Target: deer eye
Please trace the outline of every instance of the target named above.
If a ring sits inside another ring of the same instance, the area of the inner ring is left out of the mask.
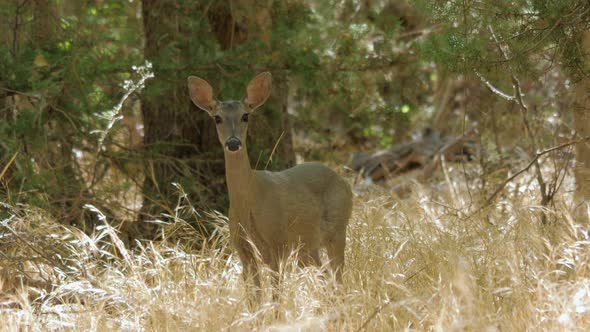
[[[222,120],[221,116],[217,115],[215,116],[214,117],[215,123],[218,124],[222,123],[223,120]]]
[[[246,113],[242,115],[241,120],[243,122],[248,122],[249,113]]]

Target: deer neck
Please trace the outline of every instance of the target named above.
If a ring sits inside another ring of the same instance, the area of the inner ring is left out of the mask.
[[[233,153],[224,150],[226,175],[226,179],[230,202],[230,208],[239,214],[240,211],[246,211],[248,207],[254,199],[251,185],[254,172],[251,168],[245,144],[240,151]]]

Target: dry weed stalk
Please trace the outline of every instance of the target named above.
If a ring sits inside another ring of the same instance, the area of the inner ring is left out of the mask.
[[[118,245],[116,229],[105,226],[90,236],[58,224],[42,211],[23,206],[5,208],[10,217],[1,222],[0,275],[0,331],[16,331],[24,329],[123,330],[327,330],[331,331],[380,330],[512,330],[579,331],[590,329],[590,239],[588,226],[578,223],[571,213],[571,203],[566,195],[555,196],[555,207],[547,210],[558,223],[542,226],[534,209],[539,190],[533,187],[505,186],[506,197],[488,210],[487,218],[475,216],[467,221],[459,212],[469,201],[459,166],[448,164],[441,185],[428,189],[414,183],[412,196],[403,200],[396,199],[379,188],[369,187],[356,193],[355,209],[348,234],[347,264],[343,287],[339,289],[315,267],[300,269],[293,257],[282,268],[281,298],[274,302],[270,291],[264,291],[262,305],[252,310],[248,308],[246,292],[239,276],[241,267],[223,237],[210,245],[197,246],[183,245],[181,240],[146,243],[123,255]],[[272,272],[264,269],[262,283],[266,290],[272,286]],[[226,234],[224,221],[220,219],[218,234]],[[525,183],[531,180],[522,175],[513,181]]]

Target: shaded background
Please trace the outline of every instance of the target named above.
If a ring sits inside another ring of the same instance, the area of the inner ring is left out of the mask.
[[[128,239],[153,239],[161,236],[152,220],[170,221],[179,216],[207,235],[209,227],[204,211],[227,209],[223,159],[212,121],[189,102],[185,78],[191,74],[207,79],[214,87],[219,99],[241,99],[248,79],[260,71],[271,71],[275,87],[270,101],[255,114],[249,133],[249,158],[260,169],[278,170],[304,160],[321,160],[342,171],[356,151],[368,153],[409,141],[429,129],[448,137],[471,133],[478,149],[471,162],[476,167],[469,181],[482,197],[495,197],[497,185],[531,162],[531,173],[539,187],[542,206],[549,206],[567,174],[575,176],[575,198],[581,203],[588,199],[590,152],[589,141],[568,145],[534,161],[537,152],[590,136],[589,100],[590,5],[585,1],[527,1],[491,2],[403,1],[301,0],[277,1],[210,1],[154,0],[132,1],[16,0],[0,2],[0,200],[10,206],[24,204],[46,210],[59,222],[92,232],[99,221],[84,205],[94,205],[121,228]],[[180,201],[189,201],[191,209],[176,209]]]

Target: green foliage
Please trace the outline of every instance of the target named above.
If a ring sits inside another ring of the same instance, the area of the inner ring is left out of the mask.
[[[311,4],[312,11],[306,25],[301,28],[299,34],[305,38],[298,48],[304,52],[297,52],[297,44],[294,50],[286,50],[297,59],[289,59],[290,77],[296,87],[296,97],[301,106],[294,109],[294,125],[296,130],[304,130],[317,141],[329,143],[338,137],[345,136],[358,143],[369,141],[382,146],[388,145],[405,135],[412,113],[400,113],[400,108],[410,100],[412,104],[421,102],[422,96],[416,95],[421,90],[411,88],[424,84],[423,77],[410,74],[420,64],[415,61],[414,44],[398,44],[396,40],[404,30],[401,19],[383,3],[377,2],[368,5],[352,2],[322,1]],[[397,63],[405,63],[405,68],[398,67]],[[412,112],[419,108],[411,107]]]
[[[2,199],[9,202],[34,201],[40,205],[47,205],[48,200],[66,200],[73,196],[80,195],[84,183],[82,169],[72,168],[73,150],[84,151],[96,151],[97,136],[92,132],[107,125],[105,119],[97,118],[95,114],[113,107],[122,93],[119,83],[123,77],[131,75],[131,65],[141,61],[141,38],[137,30],[129,29],[129,23],[134,24],[135,18],[122,9],[125,4],[119,1],[103,1],[99,7],[68,2],[59,7],[57,2],[48,1],[49,14],[37,15],[41,2],[13,1],[0,3],[0,14],[7,19],[2,23],[4,44],[11,47],[0,47],[0,100],[8,102],[2,105],[0,132],[3,141],[0,147],[0,156],[4,162],[13,155],[17,154],[9,176],[5,176]]]
[[[485,44],[483,40],[477,36],[470,35],[466,38],[463,32],[459,29],[451,27],[442,34],[432,34],[421,46],[421,52],[426,58],[439,64],[443,64],[447,70],[454,72],[463,72],[470,69],[479,67],[484,60],[485,52]]]
[[[117,132],[118,105],[129,89],[124,82],[136,82],[142,75],[132,68],[151,60],[155,76],[141,93],[142,102],[169,110],[203,132],[212,128],[198,115],[193,116],[185,90],[186,75],[199,75],[213,84],[218,99],[240,99],[245,95],[244,87],[253,75],[263,70],[271,71],[276,82],[288,86],[288,111],[294,132],[314,143],[314,153],[303,157],[321,158],[339,141],[367,151],[405,141],[411,133],[428,125],[436,110],[438,89],[451,78],[474,79],[485,90],[475,71],[503,91],[513,91],[508,73],[534,81],[562,71],[575,81],[587,77],[589,63],[580,44],[581,33],[589,29],[590,5],[585,0],[447,1],[335,1],[273,1],[269,45],[255,38],[240,43],[220,34],[231,32],[232,1],[163,1],[151,12],[159,18],[174,16],[175,20],[160,20],[145,32],[140,1],[103,0],[86,2],[49,0],[46,16],[38,13],[45,1],[8,1],[0,4],[2,46],[0,50],[0,156],[4,164],[17,155],[3,181],[2,197],[9,201],[34,200],[40,204],[58,200],[66,211],[72,198],[105,197],[132,190],[148,175],[139,165],[148,160],[168,160],[172,149],[180,152],[171,158],[186,164],[177,180],[189,194],[210,190],[206,176],[195,171],[204,160],[212,163],[204,171],[221,171],[221,149],[216,141],[205,147],[194,141],[177,141],[171,136],[142,148],[130,147],[108,129]],[[281,105],[271,99],[255,116],[262,129],[281,128]],[[250,143],[251,161],[264,168],[280,132],[270,141]],[[556,107],[545,99],[538,85],[526,97],[538,104],[534,114],[552,114]],[[129,176],[104,190],[93,177],[115,168]],[[486,103],[468,115],[473,122],[486,121],[483,113],[493,108],[508,109],[505,104]],[[139,117],[138,94],[133,92],[121,108]],[[150,54],[144,42],[150,32],[158,35],[156,54]],[[268,168],[281,169],[285,163],[276,153]],[[465,88],[467,101],[480,100],[473,87]],[[498,45],[507,49],[506,60]],[[198,173],[199,183],[190,180]],[[542,127],[542,119],[532,125]],[[299,148],[303,154],[313,149]]]
[[[580,71],[580,63],[583,56],[579,46],[580,33],[590,28],[588,21],[590,4],[585,0],[575,1],[568,0],[552,1],[522,1],[494,1],[478,3],[472,2],[455,3],[444,1],[418,1],[416,7],[427,11],[433,22],[439,26],[441,33],[432,33],[422,45],[421,50],[426,59],[433,61],[442,66],[448,71],[460,73],[469,73],[475,70],[488,70],[492,67],[506,65],[504,57],[498,46],[500,42],[505,49],[510,64],[515,73],[526,74],[534,72],[539,59],[548,51],[555,61],[561,62],[562,66],[572,72]]]

